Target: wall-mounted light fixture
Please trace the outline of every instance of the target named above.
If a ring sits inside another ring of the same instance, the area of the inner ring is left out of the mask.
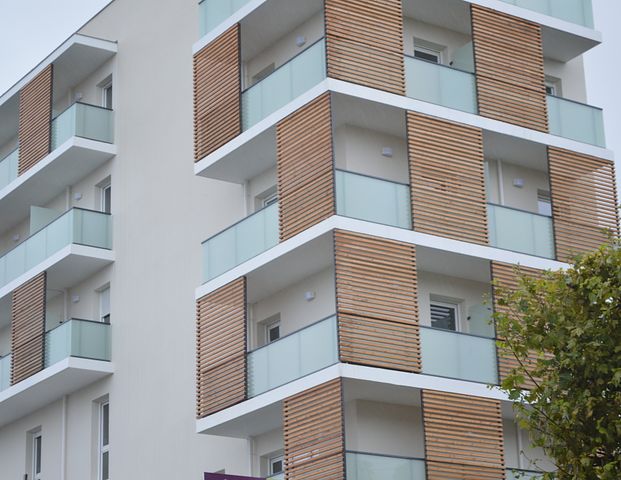
[[[301,47],[306,44],[306,40],[305,36],[301,35],[297,35],[295,40],[296,46]]]
[[[306,291],[304,294],[304,296],[305,300],[310,302],[311,301],[315,299],[316,295],[317,294],[313,291]]]
[[[73,295],[71,298],[72,303],[77,304],[75,303],[79,303],[80,299],[80,296],[78,295]]]
[[[74,199],[75,201],[79,201],[83,198],[83,194],[78,192],[74,194]]]
[[[514,178],[513,181],[513,186],[514,186],[518,188],[522,188],[524,186],[524,182],[525,183],[523,178]]]
[[[389,158],[392,158],[393,156],[393,151],[392,147],[383,147],[381,152],[382,156]]]
[[[14,234],[12,238],[14,242],[15,242],[19,241],[21,237],[20,236],[19,234]]]

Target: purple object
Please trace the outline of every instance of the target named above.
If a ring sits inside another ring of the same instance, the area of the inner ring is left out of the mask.
[[[233,475],[218,473],[204,473],[204,480],[265,480],[261,477],[251,477],[245,476]]]

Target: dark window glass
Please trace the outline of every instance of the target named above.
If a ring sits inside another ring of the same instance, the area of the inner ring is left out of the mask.
[[[431,326],[435,328],[439,328],[454,331],[456,331],[456,308],[450,306],[435,304],[431,304]]]
[[[414,53],[414,57],[435,63],[439,63],[439,56],[435,54],[430,53],[419,50],[415,50]]]

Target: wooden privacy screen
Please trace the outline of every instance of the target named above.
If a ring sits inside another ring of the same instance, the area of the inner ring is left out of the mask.
[[[493,261],[491,263],[491,271],[492,281],[494,281],[501,287],[510,290],[516,290],[518,286],[518,276],[515,271],[516,265]],[[498,366],[499,376],[501,383],[519,364],[513,355],[506,355],[498,351]],[[497,286],[493,286],[493,303],[494,311],[509,314],[511,309],[498,303]],[[535,278],[541,276],[543,272],[537,269],[520,266],[519,269],[521,273],[527,276]],[[533,352],[527,359],[527,366],[534,363],[537,358],[536,353]],[[530,379],[526,379],[523,387],[529,389],[534,387],[534,383]]]
[[[351,82],[401,95],[405,95],[404,53],[403,48],[403,17],[401,0],[325,0],[325,20],[328,76],[333,78]]]
[[[239,25],[236,24],[195,54],[193,63],[194,77],[194,144],[195,162],[211,153],[241,133],[241,88]]]
[[[197,416],[200,418],[240,402],[246,398],[246,278],[242,277],[201,298],[197,303]]]
[[[280,240],[283,241],[335,214],[334,181],[331,105],[330,94],[326,93],[278,123],[276,129],[277,153],[277,175],[279,206]]]
[[[12,292],[12,300],[11,345],[12,353],[11,376],[11,384],[13,385],[35,374],[44,369],[45,322],[46,304],[46,272],[42,272]]]
[[[549,147],[548,152],[557,259],[565,261],[570,260],[573,255],[595,249],[608,239],[604,230],[610,230],[617,236],[619,232],[614,164],[609,161],[562,149]]]
[[[418,315],[415,247],[409,244],[355,233],[337,230],[335,234],[335,254],[337,313],[339,325],[339,346],[341,362],[346,362],[413,372],[421,372],[419,320]]]
[[[51,142],[52,88],[53,80],[53,66],[49,65],[19,91],[19,121],[18,130],[19,146],[18,175],[23,174],[41,160],[50,152]]]
[[[410,167],[411,195],[414,230],[425,233],[481,244],[488,244],[488,234],[484,171],[483,140],[480,129],[451,122],[413,112],[407,112],[408,146]]]
[[[345,460],[344,439],[342,389],[341,379],[339,378],[287,398],[283,402],[283,427],[285,458],[285,479],[290,480],[343,480]]]
[[[542,38],[541,26],[537,24],[487,8],[471,4],[472,20],[472,27],[479,111],[480,115],[537,130],[548,132],[547,102],[546,98]]]
[[[427,480],[478,480],[505,479],[502,417],[500,401],[495,400],[428,390],[422,390],[423,418],[427,467]]]

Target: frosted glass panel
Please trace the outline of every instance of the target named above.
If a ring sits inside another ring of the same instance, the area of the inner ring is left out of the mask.
[[[537,472],[515,469],[507,469],[506,474],[506,480],[535,480],[541,478],[541,474]]]
[[[4,286],[62,249],[72,243],[107,249],[111,249],[111,216],[100,212],[84,210],[75,208],[65,213],[0,257],[0,289]]]
[[[284,473],[281,473],[270,476],[268,476],[266,480],[284,480],[285,478]]]
[[[10,385],[11,356],[10,354],[0,358],[0,391],[7,389]]]
[[[501,206],[488,204],[488,215],[490,235],[490,244],[495,247],[547,258],[555,259],[555,251],[552,218],[545,216]]]
[[[273,204],[257,212],[222,232],[207,240],[203,243],[204,281],[207,281],[227,271],[276,245],[279,239],[278,210],[278,204]]]
[[[605,140],[603,118],[603,114],[602,110],[591,106],[552,96],[547,97],[550,133],[555,135],[598,146],[605,147]]]
[[[248,395],[252,397],[264,392],[292,381],[336,363],[338,358],[337,349],[336,324],[336,317],[331,317],[249,353],[248,358]]]
[[[397,183],[344,171],[336,171],[336,182],[337,214],[340,215],[403,228],[411,229],[410,191],[409,186]]]
[[[76,136],[108,143],[113,143],[113,111],[101,107],[79,103],[75,103],[59,115],[52,122],[52,150],[61,145],[71,137]]]
[[[480,337],[425,327],[421,327],[421,342],[422,372],[427,374],[491,384],[498,384],[497,376],[496,347],[494,339]]]
[[[322,39],[280,67],[267,77],[249,88],[242,93],[242,128],[246,130],[310,89],[326,78],[325,53],[325,43]]]
[[[357,453],[347,452],[346,457],[346,464],[347,480],[425,480],[426,477],[424,460]]]
[[[203,0],[199,5],[199,27],[200,35],[203,36],[208,33],[225,20],[250,1],[251,0]]]
[[[594,28],[592,0],[501,0],[507,3],[558,18],[562,20],[591,28]]]
[[[470,73],[406,56],[405,61],[406,85],[406,95],[409,97],[459,110],[471,113],[477,113],[477,106],[475,80],[475,76]]]
[[[82,320],[72,319],[65,323],[47,332],[45,338],[45,367],[50,366],[70,356],[91,359],[109,361],[111,349],[110,342],[110,324]]]
[[[0,162],[0,190],[17,178],[18,170],[18,161],[19,153],[17,148],[14,151],[10,153],[4,158]]]
[[[468,308],[468,317],[469,333],[476,335],[483,336],[491,338],[495,337],[495,329],[491,319],[492,312],[490,306],[480,304],[478,305],[473,305]]]

